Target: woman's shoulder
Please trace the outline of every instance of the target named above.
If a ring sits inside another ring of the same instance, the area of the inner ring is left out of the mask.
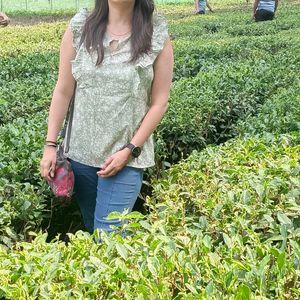
[[[89,14],[89,13],[87,8],[81,8],[72,18],[70,23],[72,27],[74,27],[83,26]]]
[[[74,15],[70,22],[70,26],[73,36],[73,47],[77,50],[79,49],[80,43],[83,27],[89,14],[88,10],[86,8],[82,8],[78,13]]]
[[[154,14],[153,17],[153,22],[154,30],[156,30],[163,27],[166,28],[167,28],[167,21],[165,17],[166,16],[164,16],[160,14]]]

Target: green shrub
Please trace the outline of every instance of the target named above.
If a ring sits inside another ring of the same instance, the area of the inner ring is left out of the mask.
[[[300,134],[289,136],[283,136],[271,142],[261,139],[236,140],[219,147],[211,147],[200,153],[195,153],[187,160],[175,165],[166,173],[164,178],[155,183],[155,196],[147,201],[152,209],[148,219],[123,225],[129,232],[126,238],[121,238],[117,233],[110,236],[102,235],[100,244],[96,244],[89,235],[78,232],[75,236],[71,235],[69,244],[54,240],[50,243],[46,243],[46,235],[39,234],[32,243],[20,243],[12,250],[0,249],[0,294],[8,299],[30,298],[39,297],[61,299],[100,299],[251,299],[255,298],[280,299],[294,299],[300,294],[299,275],[300,264],[299,229],[300,195],[299,166]],[[140,218],[138,214],[134,213],[129,215],[119,214],[113,216],[121,219],[131,219]]]
[[[48,186],[40,177],[38,169],[46,130],[46,113],[57,72],[59,42],[67,24],[63,23],[2,29],[0,39],[0,137],[0,298],[13,299],[160,299],[297,299],[300,295],[299,275],[300,265],[300,229],[299,134],[289,135],[274,138],[274,133],[289,132],[299,128],[299,6],[281,5],[275,21],[256,24],[249,19],[252,12],[228,11],[229,7],[219,12],[202,16],[192,16],[190,5],[172,6],[165,8],[169,18],[171,36],[174,40],[175,73],[169,111],[156,132],[158,161],[176,162],[196,149],[202,149],[211,143],[221,143],[239,134],[244,136],[269,132],[264,139],[233,140],[219,147],[209,147],[201,153],[195,152],[186,160],[174,166],[155,184],[153,197],[147,199],[150,213],[147,219],[124,226],[130,233],[123,240],[117,233],[108,237],[103,235],[101,244],[96,244],[89,235],[79,232],[66,244],[57,239],[49,243],[46,234],[34,234],[41,228],[47,228],[51,239],[58,232],[67,232],[69,228],[62,228],[66,220],[78,215],[78,210],[63,209],[50,194]],[[133,214],[119,218],[140,218]],[[60,225],[54,229],[49,227],[52,223]],[[53,215],[58,208],[61,214]],[[15,243],[19,240],[34,241]]]
[[[284,64],[288,67],[299,66],[298,56],[299,50],[298,44],[300,40],[297,35],[280,34],[274,40],[274,36],[260,37],[224,38],[204,42],[201,40],[192,41],[188,39],[184,38],[174,41],[174,55],[175,59],[174,74],[174,81],[184,78],[196,76],[200,71],[204,72],[228,63],[248,63],[252,65],[254,61],[263,60],[274,66]]]
[[[300,87],[290,88],[280,90],[278,94],[266,101],[255,116],[250,116],[244,120],[239,120],[237,127],[237,133],[242,136],[257,135],[262,135],[267,133],[278,134],[286,133],[299,130],[300,128]]]
[[[30,119],[32,115],[40,111],[48,111],[51,96],[54,88],[57,77],[58,55],[56,51],[43,54],[31,54],[19,56],[16,58],[9,57],[1,60],[0,63],[0,124],[5,124],[10,122],[19,117],[27,118]]]
[[[14,246],[15,242],[19,240],[30,240],[29,232],[39,229],[45,216],[46,200],[45,196],[47,193],[45,188],[38,187],[29,183],[23,183],[12,181],[5,179],[0,179],[0,244],[3,244],[10,248]]]
[[[171,163],[178,161],[181,157],[185,157],[195,149],[201,150],[208,144],[223,142],[235,136],[236,132],[234,128],[236,122],[241,121],[251,115],[255,115],[259,107],[265,103],[270,97],[276,97],[277,92],[281,89],[287,86],[294,86],[298,81],[297,75],[299,70],[291,68],[290,73],[286,73],[286,64],[270,64],[263,61],[257,61],[249,65],[248,62],[240,63],[231,62],[211,69],[205,72],[200,72],[196,77],[187,79],[174,83],[171,94],[170,101],[169,110],[156,131],[157,155],[160,160],[166,160]]]
[[[55,84],[55,80],[45,79],[39,76],[33,76],[33,78],[24,79],[20,80],[9,81],[4,87],[0,87],[1,96],[0,97],[0,125],[12,122],[17,118],[21,117],[29,120],[37,113],[41,111],[45,111],[49,109],[50,104],[50,100]]]
[[[42,153],[42,147],[45,134],[46,118],[44,113],[38,113],[35,117],[28,120],[20,118],[9,124],[4,127],[0,127],[0,134],[1,138],[0,143],[0,179],[0,202],[1,204],[0,233],[6,244],[17,237],[26,238],[29,231],[38,229],[45,215],[46,211],[44,211],[45,205],[49,197],[49,189],[44,181],[43,182],[39,174],[39,163]]]
[[[63,34],[67,27],[66,21],[61,23],[46,24],[34,25],[35,26],[13,27],[1,28],[0,42],[1,46],[0,51],[0,57],[15,57],[24,55],[32,53],[42,53],[56,51],[58,50]]]
[[[26,55],[20,55],[16,57],[8,57],[1,59],[0,64],[0,88],[6,84],[6,81],[22,80],[27,79],[31,79],[36,76],[40,78],[35,79],[38,80],[45,79],[52,80],[57,77],[58,61],[58,51],[42,53],[29,53]]]
[[[165,175],[163,179],[156,182],[154,192],[154,197],[149,203],[154,205],[150,217],[155,222],[159,222],[160,226],[167,226],[166,231],[173,234],[177,231],[177,236],[185,236],[186,229],[201,232],[203,239],[202,244],[198,246],[198,250],[206,248],[215,254],[207,254],[216,267],[215,273],[207,267],[202,266],[202,278],[212,278],[214,287],[221,292],[222,278],[215,274],[224,271],[222,280],[229,277],[231,282],[242,282],[252,290],[253,294],[272,298],[285,297],[291,299],[299,295],[299,277],[300,261],[299,250],[290,251],[291,247],[299,247],[300,237],[300,198],[299,163],[300,135],[288,135],[272,140],[252,138],[245,140],[234,140],[218,147],[209,147],[201,153],[194,152],[187,160],[173,166]],[[227,247],[231,258],[225,258],[223,246]],[[234,270],[234,264],[239,264],[240,271]],[[223,290],[223,295],[228,295],[228,291]],[[231,268],[225,265],[230,261]],[[259,281],[257,276],[262,276]]]

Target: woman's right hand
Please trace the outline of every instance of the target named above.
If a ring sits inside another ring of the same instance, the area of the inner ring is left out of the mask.
[[[45,179],[49,181],[51,181],[55,174],[56,160],[56,148],[54,147],[49,146],[45,146],[44,150],[43,157],[40,163],[40,170],[41,176]]]
[[[10,20],[4,13],[0,13],[0,26],[4,26],[4,27],[8,25],[10,21]]]

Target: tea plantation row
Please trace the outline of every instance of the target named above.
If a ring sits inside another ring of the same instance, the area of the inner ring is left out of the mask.
[[[299,246],[300,228],[299,134],[291,132],[299,130],[300,104],[299,93],[300,47],[299,4],[282,5],[275,21],[255,25],[249,18],[250,11],[235,11],[225,3],[218,14],[203,16],[191,16],[187,4],[160,7],[168,17],[175,55],[174,85],[171,93],[169,110],[155,134],[157,166],[147,174],[147,181],[153,180],[154,195],[147,197],[148,215],[144,219],[125,226],[131,233],[123,240],[117,235],[103,238],[102,244],[95,244],[90,236],[81,232],[70,236],[71,241],[67,246],[61,241],[46,242],[46,235],[32,233],[48,227],[50,236],[55,232],[66,232],[69,228],[60,228],[56,222],[60,211],[64,211],[64,218],[79,222],[78,211],[74,205],[64,210],[58,201],[52,197],[46,184],[40,179],[38,167],[46,128],[47,111],[57,73],[59,41],[66,26],[65,22],[1,30],[0,69],[0,237],[3,246],[0,251],[0,295],[10,299],[100,299],[250,299],[257,297],[284,299],[296,299],[300,294],[299,278],[300,250]],[[232,139],[223,146],[210,147],[199,153],[210,144],[219,144]],[[141,217],[134,214],[120,218]],[[33,241],[15,244],[16,240]],[[168,165],[173,165],[169,171],[163,171]],[[192,153],[191,157],[175,165]],[[78,229],[75,223],[70,231]]]

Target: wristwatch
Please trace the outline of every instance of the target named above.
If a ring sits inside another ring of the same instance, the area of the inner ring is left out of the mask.
[[[141,154],[141,147],[135,146],[134,144],[130,143],[129,143],[125,145],[122,149],[128,148],[130,150],[133,157],[136,158]]]

